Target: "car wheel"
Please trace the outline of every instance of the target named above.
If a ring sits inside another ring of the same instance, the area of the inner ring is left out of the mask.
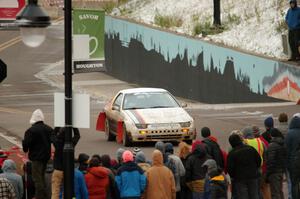
[[[109,121],[107,118],[105,121],[105,132],[107,139],[107,141],[113,141],[117,138],[116,137],[115,135],[111,133],[110,128]]]
[[[128,147],[132,145],[132,141],[130,139],[126,130],[125,124],[123,127],[123,138],[122,142],[123,140],[123,145],[126,147]]]

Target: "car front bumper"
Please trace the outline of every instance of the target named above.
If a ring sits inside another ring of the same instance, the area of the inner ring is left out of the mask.
[[[156,141],[175,141],[192,140],[196,138],[196,130],[193,128],[181,128],[179,129],[165,129],[145,130],[139,130],[135,133],[131,133],[131,138],[133,142],[137,142]]]

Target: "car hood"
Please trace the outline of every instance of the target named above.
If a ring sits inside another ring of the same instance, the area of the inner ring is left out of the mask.
[[[192,121],[192,119],[190,116],[184,109],[180,108],[156,108],[152,109],[143,109],[127,110],[123,110],[126,114],[134,123],[139,124],[147,124],[166,123],[172,123],[185,122]]]

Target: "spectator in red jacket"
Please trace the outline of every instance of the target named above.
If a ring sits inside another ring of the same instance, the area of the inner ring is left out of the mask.
[[[90,160],[89,167],[85,176],[85,178],[88,190],[89,195],[89,199],[106,199],[109,188],[109,170],[101,166],[100,165],[99,159],[94,157]]]

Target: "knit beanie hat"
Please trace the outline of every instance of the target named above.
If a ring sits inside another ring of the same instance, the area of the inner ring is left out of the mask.
[[[264,123],[265,127],[269,128],[273,128],[274,126],[274,121],[272,117],[269,117],[265,119]]]
[[[166,143],[165,146],[165,151],[166,153],[170,153],[173,154],[174,152],[173,144],[171,143]]]
[[[210,136],[211,134],[210,129],[207,127],[203,127],[201,130],[201,136],[204,138],[206,138]]]
[[[124,151],[124,152],[122,156],[123,161],[124,163],[131,162],[135,159],[134,158],[132,152],[128,150]]]
[[[257,126],[252,126],[253,132],[254,137],[259,137],[261,133],[260,130],[261,129]]]
[[[233,135],[230,135],[229,140],[230,145],[231,143],[232,148],[234,148],[240,145],[242,145],[242,141],[239,135],[235,134],[231,134]]]
[[[122,160],[122,156],[125,150],[126,149],[120,148],[119,148],[116,153],[116,156],[118,161]]]
[[[273,137],[283,137],[282,133],[276,128],[272,128],[270,132],[270,135]]]
[[[134,147],[133,150],[133,152],[132,152],[135,159],[137,153],[141,151],[141,149],[137,147]]]
[[[244,139],[253,139],[254,137],[253,128],[251,127],[247,127],[242,130],[242,131]]]

